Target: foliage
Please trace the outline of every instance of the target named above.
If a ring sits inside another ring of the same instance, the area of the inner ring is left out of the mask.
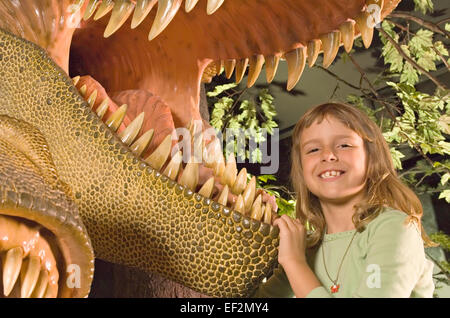
[[[253,96],[248,99],[240,100],[244,93],[251,94],[248,89],[236,90],[237,84],[232,83],[216,86],[212,92],[208,92],[207,96],[215,99],[211,115],[210,124],[225,136],[229,133],[243,132],[246,144],[242,146],[238,145],[238,140],[234,139],[227,143],[224,150],[227,157],[230,153],[234,153],[243,161],[247,159],[254,163],[261,163],[262,155],[261,150],[257,147],[250,153],[246,146],[252,141],[258,145],[266,140],[266,133],[273,135],[273,129],[279,127],[274,118],[277,113],[273,104],[273,97],[266,88],[260,90]]]
[[[265,190],[269,194],[275,196],[278,207],[278,215],[286,214],[295,219],[296,212],[295,211],[296,204],[296,200],[294,196],[287,187],[275,185],[271,184],[270,181],[277,181],[276,177],[273,175],[261,175],[256,177],[256,181],[257,187]],[[251,176],[249,173],[248,177],[250,180]],[[287,199],[283,197],[289,197]]]
[[[442,41],[437,39],[436,33],[429,29],[421,28],[416,31],[410,29],[409,24],[404,25],[385,18],[379,34],[383,45],[381,51],[387,71],[377,79],[377,83],[368,83],[370,90],[361,89],[363,96],[352,95],[348,96],[347,101],[366,112],[380,127],[386,140],[389,144],[393,161],[397,170],[401,172],[400,177],[420,194],[439,192],[439,198],[445,200],[450,203],[450,191],[448,187],[450,175],[450,167],[448,157],[450,153],[450,144],[447,139],[450,132],[450,90],[433,77],[432,72],[437,70],[437,64],[444,64],[448,71],[449,53],[444,42],[448,42],[448,37],[441,35]],[[423,75],[431,79],[438,87],[432,92],[421,91],[416,87]],[[383,81],[395,92],[395,97],[389,95],[381,96],[373,89],[374,85]],[[433,5],[431,1],[415,0],[416,9],[422,12],[432,11]],[[403,162],[410,161],[415,158],[415,164],[404,169]]]

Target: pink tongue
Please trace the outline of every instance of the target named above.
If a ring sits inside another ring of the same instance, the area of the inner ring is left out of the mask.
[[[127,117],[125,123],[128,126],[132,119],[136,118],[141,112],[145,112],[144,123],[142,128],[137,138],[150,129],[154,129],[154,134],[151,145],[143,156],[144,158],[151,153],[163,140],[167,135],[171,134],[175,128],[170,109],[160,98],[144,90],[127,90],[125,91],[117,92],[111,94],[111,98],[119,105],[126,104],[128,105]],[[172,141],[174,145],[177,141]]]
[[[154,129],[154,135],[151,143],[142,157],[146,158],[162,142],[165,137],[173,131],[175,127],[169,107],[158,97],[145,90],[129,90],[113,93],[110,97],[100,83],[88,75],[81,77],[77,85],[78,90],[85,84],[87,89],[85,96],[86,100],[97,89],[97,97],[93,108],[95,109],[106,99],[108,99],[109,108],[103,118],[104,121],[123,104],[128,104],[128,111],[121,126],[119,127],[118,132],[122,131],[135,118],[143,111],[145,112],[144,123],[142,128],[135,141],[144,133],[150,129]]]

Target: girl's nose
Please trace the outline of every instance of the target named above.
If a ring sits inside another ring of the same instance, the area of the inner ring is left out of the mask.
[[[324,149],[322,153],[322,161],[326,162],[327,161],[337,161],[338,159],[337,157],[332,150],[328,149]]]

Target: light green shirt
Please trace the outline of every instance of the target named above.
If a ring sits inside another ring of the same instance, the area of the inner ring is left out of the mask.
[[[407,217],[406,213],[388,208],[368,224],[364,231],[356,234],[343,262],[338,281],[340,287],[338,293],[331,293],[330,288],[332,283],[325,270],[322,249],[323,249],[326,267],[332,279],[336,279],[338,269],[347,248],[356,230],[330,234],[326,234],[321,245],[308,256],[308,263],[322,285],[312,290],[307,296],[316,298],[343,297],[371,297],[375,298],[398,297],[433,297],[434,285],[432,276],[433,270],[433,263],[425,257],[424,247],[420,232],[416,224],[412,222],[406,225],[405,221]],[[254,297],[293,297],[294,295],[286,275],[280,265],[268,280],[258,288]]]

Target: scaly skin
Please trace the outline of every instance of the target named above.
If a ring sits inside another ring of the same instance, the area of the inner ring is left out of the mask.
[[[123,143],[100,121],[74,87],[70,78],[37,46],[0,30],[0,67],[2,74],[0,84],[0,112],[36,126],[45,138],[60,177],[71,187],[74,198],[92,241],[96,257],[158,273],[205,294],[228,297],[246,296],[272,268],[276,261],[278,240],[277,229],[258,221],[254,221],[178,185],[151,168],[147,163],[135,157]],[[14,80],[19,72],[20,81]]]
[[[243,1],[239,3],[228,0],[213,16],[215,25],[205,13],[206,1],[199,3],[191,13],[179,12],[174,20],[160,36],[149,42],[144,41],[150,27],[150,18],[132,32],[122,26],[112,38],[92,45],[99,47],[100,55],[85,45],[102,32],[108,21],[104,19],[95,24],[84,23],[79,31],[64,27],[39,35],[43,28],[53,25],[51,20],[45,23],[20,10],[53,7],[52,18],[56,21],[66,20],[68,0],[57,2],[43,0],[39,3],[24,1],[12,10],[8,2],[0,1],[0,12],[7,15],[0,23],[0,114],[6,123],[16,121],[24,140],[30,135],[40,134],[40,142],[25,148],[9,141],[10,136],[0,130],[0,155],[12,158],[7,165],[0,166],[0,176],[12,166],[19,181],[29,185],[22,193],[46,202],[47,206],[60,206],[59,200],[72,209],[37,209],[13,198],[19,195],[16,185],[8,187],[11,197],[0,202],[0,215],[15,216],[1,224],[14,224],[23,218],[31,220],[53,233],[56,239],[48,239],[61,253],[58,270],[63,283],[67,277],[64,264],[81,264],[84,287],[75,291],[60,284],[58,296],[87,296],[92,278],[92,252],[80,221],[76,216],[77,208],[89,234],[96,257],[160,274],[197,291],[214,296],[237,297],[249,295],[277,263],[278,229],[245,216],[185,188],[154,170],[140,158],[134,155],[91,109],[66,75],[69,70],[68,52],[71,43],[79,60],[73,67],[81,74],[91,74],[102,83],[108,93],[128,89],[149,91],[161,97],[170,108],[176,127],[184,126],[192,119],[200,119],[198,108],[200,78],[212,60],[239,59],[261,54],[266,57],[296,54],[311,41],[338,29],[341,24],[357,18],[365,7],[365,0],[354,0],[344,6],[338,1],[319,0],[313,4],[306,1]],[[33,164],[53,161],[49,169],[34,170],[35,178],[26,178],[29,157]],[[31,191],[40,182],[50,189],[57,189],[60,199]],[[117,67],[108,69],[102,63],[122,54],[124,48],[129,57],[118,61]],[[392,11],[399,0],[385,0],[381,18]],[[143,51],[152,63],[150,68],[138,67]],[[62,215],[73,215],[77,225],[57,221]],[[137,66],[122,77],[121,68],[131,61]],[[68,240],[83,247],[72,251],[61,243]],[[35,152],[36,145],[47,147],[48,153]],[[4,177],[0,182],[0,189],[10,185]],[[53,220],[48,220],[48,210],[56,210]],[[44,48],[17,37],[12,32],[36,43]],[[242,15],[248,15],[249,21],[243,21]]]

